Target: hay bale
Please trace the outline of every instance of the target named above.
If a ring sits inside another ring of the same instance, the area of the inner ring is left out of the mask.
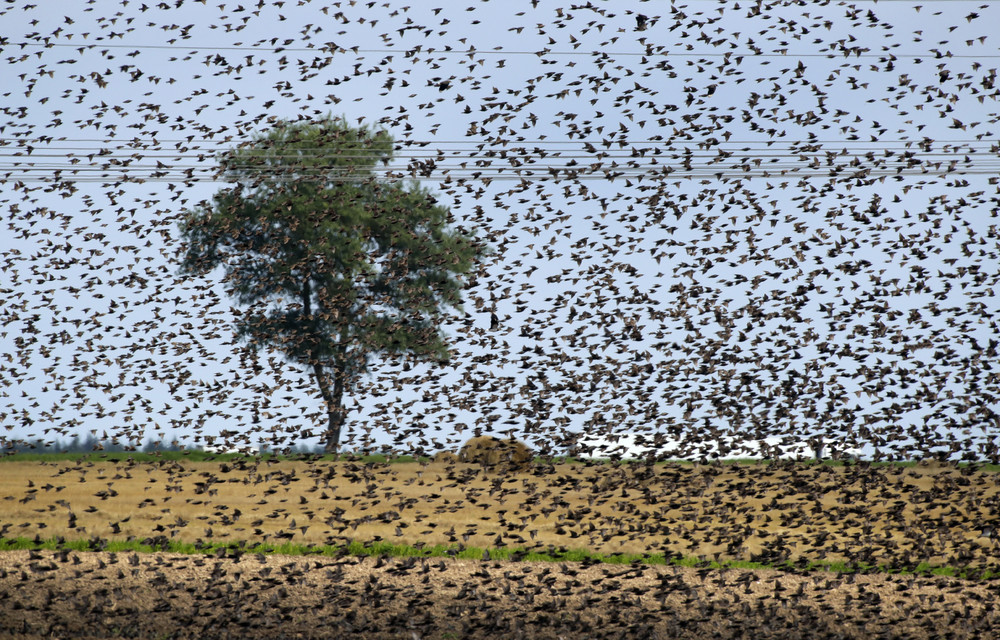
[[[440,451],[433,456],[432,460],[436,463],[450,464],[457,462],[459,458],[454,452],[450,451]]]
[[[528,447],[519,441],[512,439],[502,440],[493,436],[485,435],[470,439],[461,449],[458,455],[459,462],[476,463],[491,467],[501,465],[515,467],[520,467],[529,463],[532,459],[532,453]]]

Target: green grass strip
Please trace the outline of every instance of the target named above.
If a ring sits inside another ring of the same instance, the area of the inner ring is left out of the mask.
[[[258,455],[254,454],[226,453],[221,454],[194,450],[153,452],[87,452],[37,453],[33,452],[5,453],[0,449],[0,463],[7,462],[148,462],[175,461],[207,462],[218,461],[222,462],[240,459],[251,461],[258,459],[262,461],[333,461],[337,460],[366,463],[392,463],[423,462],[430,461],[429,457],[416,457],[409,455],[388,456],[383,454],[360,455],[352,454],[327,455],[309,454],[295,454],[283,455],[268,453]]]
[[[21,452],[12,454],[0,452],[0,462],[127,462],[160,462],[164,461],[223,462],[239,459],[276,462],[281,461],[346,461],[360,463],[386,464],[428,462],[432,459],[426,456],[345,453],[341,454],[291,454],[287,455],[267,453],[259,455],[232,453],[219,454],[195,450],[184,451],[136,452],[44,453]],[[562,456],[550,458],[535,458],[535,464],[577,464],[587,466],[630,465],[644,466],[648,462],[641,460],[580,459]],[[717,462],[723,466],[734,465],[753,466],[775,464],[789,464],[789,460],[728,459]],[[982,462],[957,462],[957,468],[971,467],[979,471],[1000,472],[1000,465]],[[793,461],[804,466],[819,464],[836,467],[859,464],[855,461],[849,461],[825,459],[821,461],[809,460]],[[860,464],[876,467],[884,466],[913,467],[919,465],[918,461],[861,461]],[[676,464],[688,466],[700,463],[692,460],[660,460],[655,465]],[[716,464],[713,460],[707,464]]]
[[[308,453],[274,454],[211,453],[194,449],[181,451],[159,451],[151,453],[132,451],[77,453],[5,453],[0,450],[0,463],[9,462],[158,462],[170,461],[181,462],[225,462],[237,460],[269,462],[292,461],[326,462],[341,461],[369,464],[391,464],[421,462],[430,462],[431,458],[427,456],[346,453],[321,455]],[[714,461],[708,461],[707,464],[754,466],[795,463],[805,466],[817,464],[833,467],[862,464],[874,467],[915,467],[920,463],[914,460],[892,461],[796,460],[762,460],[748,458]],[[578,464],[584,466],[613,466],[620,465],[643,466],[649,464],[643,460],[614,460],[599,458],[575,458],[564,456],[558,456],[551,458],[535,458],[535,464]],[[983,462],[959,462],[954,464],[959,468],[971,467],[977,471],[1000,472],[1000,465]],[[658,460],[655,465],[677,464],[685,466],[704,464],[693,460]]]
[[[1000,565],[981,568],[938,566],[923,563],[913,566],[900,566],[857,563],[804,561],[777,563],[767,563],[731,560],[708,560],[703,558],[667,556],[660,554],[601,554],[583,549],[550,548],[546,549],[504,548],[487,549],[461,546],[392,544],[384,541],[363,543],[356,540],[341,546],[286,543],[279,544],[241,541],[235,542],[184,542],[165,538],[140,540],[102,539],[98,538],[73,540],[15,537],[0,539],[0,551],[25,550],[51,550],[151,553],[164,552],[191,555],[211,555],[221,558],[237,558],[246,554],[279,555],[289,556],[454,558],[485,561],[512,562],[569,562],[586,564],[647,565],[668,565],[704,569],[776,570],[802,573],[821,571],[838,573],[937,576],[942,576],[974,581],[997,580],[1000,576]]]

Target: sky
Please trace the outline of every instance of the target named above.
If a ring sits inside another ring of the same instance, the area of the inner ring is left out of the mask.
[[[444,327],[455,349],[447,366],[379,362],[350,399],[349,448],[454,449],[474,433],[511,434],[544,451],[562,452],[576,435],[641,434],[696,444],[722,432],[748,438],[836,437],[874,457],[996,457],[997,410],[998,141],[996,4],[963,1],[806,3],[628,2],[578,4],[526,1],[413,3],[343,2],[121,2],[4,5],[0,76],[0,254],[0,438],[59,438],[86,432],[137,444],[151,437],[200,446],[218,438],[234,445],[317,443],[323,406],[311,379],[276,353],[250,354],[232,339],[233,308],[216,274],[198,278],[178,275],[179,221],[225,185],[215,178],[215,156],[282,120],[333,116],[388,129],[398,146],[384,178],[417,180],[453,211],[456,225],[475,230],[497,250],[468,283],[464,307]]]

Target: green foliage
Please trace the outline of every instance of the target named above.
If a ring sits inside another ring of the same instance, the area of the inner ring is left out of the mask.
[[[191,211],[181,228],[187,246],[181,269],[188,274],[204,274],[222,265],[228,290],[237,302],[254,308],[237,320],[237,332],[252,345],[270,344],[296,363],[342,366],[351,373],[364,373],[373,352],[408,353],[427,358],[447,358],[447,347],[438,322],[444,306],[460,307],[462,284],[457,277],[470,271],[481,248],[472,236],[449,228],[450,212],[421,187],[375,180],[374,166],[391,158],[393,143],[387,132],[351,127],[342,119],[325,119],[313,122],[281,122],[247,146],[226,152],[220,159],[223,179],[235,185],[217,193],[211,206]]]

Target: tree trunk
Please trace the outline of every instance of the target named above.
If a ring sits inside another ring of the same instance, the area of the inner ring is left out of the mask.
[[[325,434],[324,449],[326,453],[338,453],[342,429],[346,416],[342,404],[344,385],[344,375],[343,366],[338,363],[334,368],[333,375],[333,387],[331,391],[329,381],[319,360],[315,346],[311,352],[311,361],[316,381],[327,409],[328,419],[328,427]],[[312,320],[310,276],[306,275],[301,292],[304,318],[308,321]]]
[[[338,453],[342,429],[346,416],[342,406],[343,386],[342,373],[335,371],[333,389],[331,390],[327,377],[324,373],[323,368],[320,364],[314,363],[313,370],[322,396],[327,407],[328,419],[328,426],[325,436],[324,449],[326,453]]]

